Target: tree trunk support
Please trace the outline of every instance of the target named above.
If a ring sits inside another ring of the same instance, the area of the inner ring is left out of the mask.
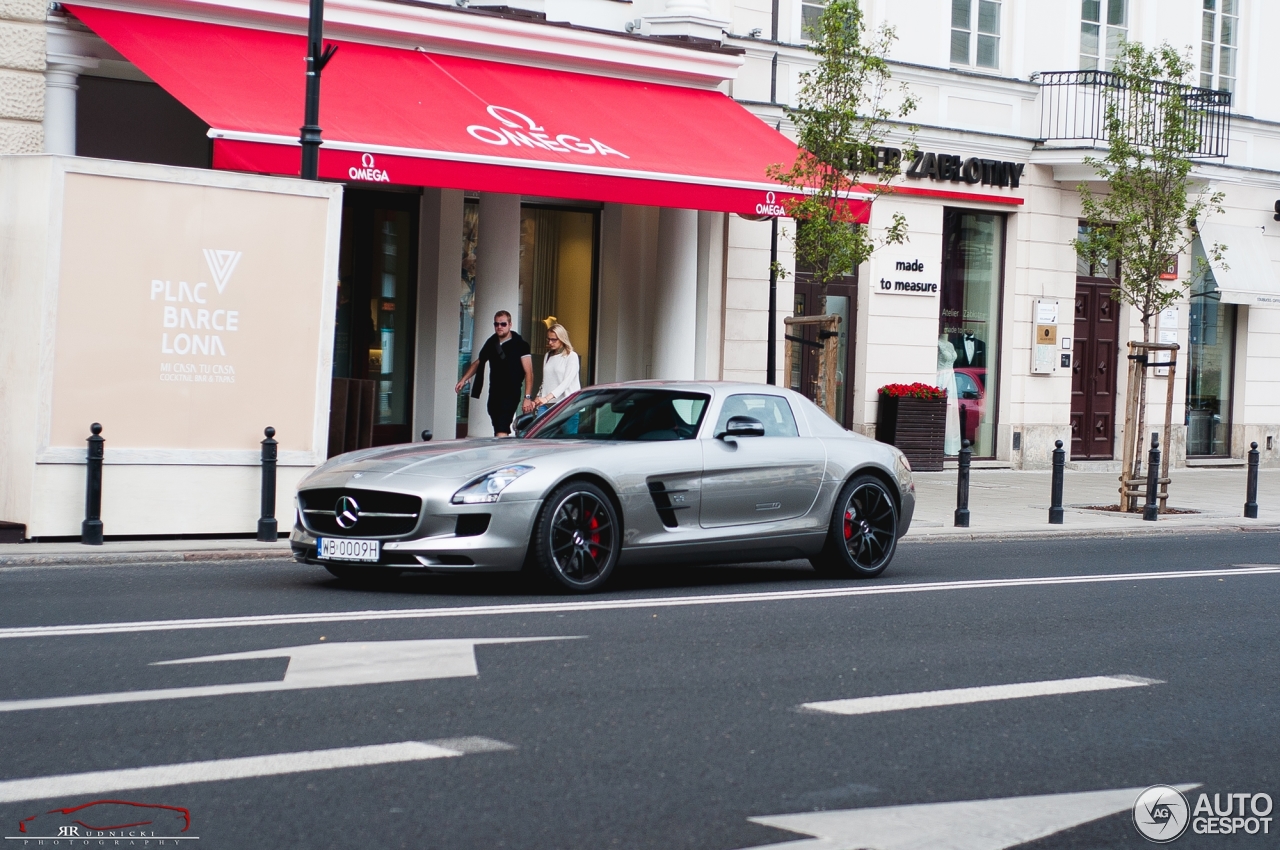
[[[1162,511],[1167,508],[1170,457],[1172,453],[1170,442],[1177,359],[1179,344],[1130,341],[1128,386],[1126,405],[1124,438],[1119,491],[1121,510],[1135,511],[1145,492],[1147,477],[1143,474],[1142,455],[1144,447],[1143,434],[1137,432],[1140,398],[1145,405],[1145,393],[1146,369],[1168,367],[1163,434],[1164,448],[1158,482],[1160,486],[1159,507]],[[1169,351],[1169,360],[1156,362],[1150,355],[1158,351]]]

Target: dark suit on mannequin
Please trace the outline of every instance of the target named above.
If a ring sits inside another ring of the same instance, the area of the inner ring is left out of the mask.
[[[970,332],[949,334],[948,338],[955,347],[957,354],[955,367],[970,367],[985,368],[985,343]]]

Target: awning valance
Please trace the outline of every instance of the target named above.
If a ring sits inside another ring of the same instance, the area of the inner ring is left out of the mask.
[[[1223,266],[1213,268],[1213,277],[1218,286],[1222,302],[1257,306],[1280,307],[1280,283],[1266,246],[1261,228],[1222,224],[1208,220],[1199,226],[1200,239],[1208,251],[1215,242],[1225,247]]]
[[[796,154],[795,144],[719,92],[353,42],[333,41],[340,49],[324,71],[320,119],[324,140],[319,162],[321,178],[361,183],[415,185],[752,214],[777,214],[788,191],[765,175],[770,164],[790,164]],[[216,168],[296,175],[300,169],[299,128],[303,122],[305,38],[300,35],[67,4],[70,11],[210,126]],[[857,200],[858,218],[867,220],[867,203]]]

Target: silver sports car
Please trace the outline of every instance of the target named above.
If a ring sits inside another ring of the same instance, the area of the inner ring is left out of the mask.
[[[874,578],[887,567],[914,511],[914,487],[908,462],[898,449],[843,430],[816,406],[794,391],[754,384],[649,381],[594,386],[570,396],[538,420],[524,437],[407,444],[359,451],[335,457],[308,475],[299,485],[292,545],[297,560],[323,565],[338,578],[356,581],[403,571],[458,572],[537,570],[564,590],[585,592],[602,586],[619,564],[759,561],[806,558],[825,575]]]

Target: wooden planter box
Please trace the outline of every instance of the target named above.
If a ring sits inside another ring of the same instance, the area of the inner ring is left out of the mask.
[[[878,396],[878,409],[875,440],[893,445],[906,455],[914,471],[942,471],[946,421],[946,399],[926,399],[882,395]]]

